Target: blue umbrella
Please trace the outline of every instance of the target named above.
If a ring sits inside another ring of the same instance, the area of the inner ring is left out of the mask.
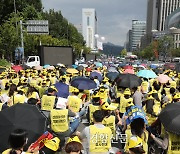
[[[103,67],[102,63],[98,62],[93,63],[97,66],[95,67]]]
[[[108,72],[106,75],[106,76],[109,80],[114,81],[119,75],[119,73],[117,72]]]
[[[97,76],[98,80],[101,81],[102,81],[103,78],[101,74],[95,71],[90,73],[90,78],[93,78]]]
[[[78,66],[74,64],[71,66],[76,69]]]
[[[69,85],[66,84],[61,82],[59,82],[55,84],[56,89],[58,90],[57,95],[59,97],[67,98],[69,95]]]
[[[49,67],[51,65],[47,64],[42,67],[45,68],[45,69]]]
[[[158,76],[155,74],[156,73],[151,70],[140,70],[137,74],[137,76],[145,78],[155,78]]]
[[[94,89],[97,87],[96,83],[92,80],[88,78],[82,77],[77,77],[73,79],[72,78],[71,85],[71,86],[75,87],[79,89],[85,90]]]

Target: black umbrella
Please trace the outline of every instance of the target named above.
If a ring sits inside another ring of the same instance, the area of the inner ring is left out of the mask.
[[[118,78],[115,79],[117,80],[115,80],[117,84],[118,87],[122,87],[129,88],[137,87],[141,85],[142,81],[139,77],[133,74],[120,74]]]
[[[0,67],[0,73],[4,72],[6,69],[5,67]]]
[[[81,71],[85,68],[81,65],[76,68],[78,71]]]
[[[114,81],[119,75],[119,73],[117,72],[108,72],[106,75],[106,76],[109,80]]]
[[[172,103],[167,105],[161,112],[159,116],[159,118],[165,129],[170,132],[180,135],[180,121],[179,123],[180,115],[180,103],[178,102],[176,103]]]
[[[28,133],[28,142],[27,146],[34,142],[45,132],[46,128],[46,119],[41,113],[36,106],[34,106],[26,104],[17,104],[0,112],[0,153],[6,149],[9,148],[8,145],[8,138],[10,134],[13,130],[18,128],[23,129],[25,129]]]
[[[77,77],[73,79],[72,78],[71,85],[71,86],[75,87],[79,89],[85,90],[94,89],[97,87],[96,83],[92,80],[88,78],[82,77]]]

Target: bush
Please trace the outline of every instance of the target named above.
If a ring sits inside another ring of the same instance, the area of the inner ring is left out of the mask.
[[[10,66],[10,63],[5,59],[0,59],[0,66]]]

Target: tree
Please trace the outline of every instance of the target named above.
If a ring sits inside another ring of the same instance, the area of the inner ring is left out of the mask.
[[[0,50],[2,54],[2,57],[4,57],[8,59],[10,61],[12,61],[14,56],[13,57],[14,53],[14,52],[16,48],[18,45],[19,43],[20,45],[20,40],[16,30],[15,22],[15,18],[14,17],[10,18],[9,19],[9,20],[5,22],[5,23],[0,26],[0,35],[1,41],[0,46]]]
[[[120,52],[120,56],[124,57],[127,56],[127,51],[128,50],[124,49]]]
[[[0,7],[0,23],[3,23],[7,21],[10,16],[12,12],[13,14],[14,10],[14,0],[1,0]],[[41,12],[42,10],[42,4],[41,0],[15,0],[16,8],[17,12],[23,12],[24,9],[29,6],[33,6],[37,12]]]

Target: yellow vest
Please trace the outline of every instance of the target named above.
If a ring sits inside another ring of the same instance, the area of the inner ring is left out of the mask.
[[[68,115],[68,111],[67,109],[61,110],[53,109],[53,111],[52,109],[50,113],[51,125],[51,129],[55,132],[64,132],[68,130],[69,128]]]
[[[14,78],[13,80],[12,78],[12,83],[16,85],[18,85],[19,81],[19,78]]]
[[[90,143],[89,148],[90,152],[108,152],[111,146],[111,141],[112,133],[110,128],[109,127],[99,128],[95,127],[97,126],[91,125],[89,126],[90,130]]]
[[[125,99],[123,94],[120,98],[120,108],[119,106],[120,113],[125,113],[126,111],[126,107],[128,106],[128,102],[133,102],[133,99],[132,98],[126,99]]]
[[[50,111],[51,110],[54,108],[55,100],[56,97],[55,96],[51,96],[43,95],[41,102],[41,109],[44,110]]]
[[[154,122],[156,121],[157,117],[154,116],[150,114],[146,113],[147,118],[148,117],[147,121],[148,119],[148,125],[150,125]]]
[[[168,133],[169,137],[168,153],[169,154],[179,154],[180,152],[180,136],[177,135],[172,133]]]
[[[14,98],[14,102],[13,103],[15,104],[20,103],[24,103],[26,98],[26,96],[22,95],[15,95]]]
[[[141,85],[142,89],[143,92],[147,93],[149,91],[148,87],[149,89],[149,83],[147,81],[143,81]]]
[[[115,116],[111,115],[109,117],[105,117],[102,122],[103,125],[110,128],[114,137],[115,137],[116,133],[115,122]]]
[[[3,103],[0,103],[0,112],[2,109]]]
[[[153,108],[154,113],[157,115],[161,112],[161,106],[160,102],[154,99],[154,103]]]
[[[165,92],[166,95],[170,94],[170,88],[164,88]]]
[[[100,107],[98,106],[94,106],[96,105],[89,104],[89,112],[90,124],[93,122],[93,114],[95,111],[100,109]]]
[[[50,80],[52,85],[54,85],[56,82],[56,77],[51,77]]]
[[[37,92],[31,92],[33,93],[28,95],[28,100],[29,98],[33,98],[37,99],[36,95],[37,97]]]
[[[170,87],[172,87],[176,89],[176,84],[177,86],[176,81],[170,81]]]
[[[76,113],[79,112],[79,111],[81,107],[82,100],[79,98],[75,96],[69,96],[68,99],[68,105],[71,111]]]

